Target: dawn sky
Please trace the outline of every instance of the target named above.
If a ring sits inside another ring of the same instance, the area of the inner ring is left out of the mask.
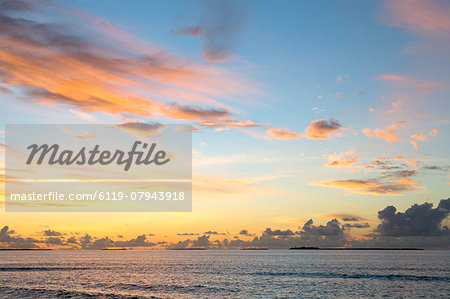
[[[337,218],[348,240],[363,240],[390,230],[379,225],[378,213],[390,205],[403,212],[414,204],[432,203],[436,213],[447,210],[426,234],[438,237],[440,225],[448,225],[448,204],[437,209],[441,199],[448,199],[450,162],[448,157],[450,65],[450,6],[448,1],[325,1],[257,1],[134,1],[125,3],[121,1],[0,1],[0,140],[4,149],[4,124],[115,124],[137,122],[176,124],[193,124],[193,211],[184,213],[0,213],[1,227],[9,226],[11,236],[41,240],[51,236],[46,230],[60,232],[64,240],[88,234],[94,237],[129,240],[143,234],[151,241],[172,243],[209,236],[209,241],[228,239],[251,240],[262,233],[277,237],[301,230],[305,232],[334,227]],[[3,154],[0,159],[4,170]]]

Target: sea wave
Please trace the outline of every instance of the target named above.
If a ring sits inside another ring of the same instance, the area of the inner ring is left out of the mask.
[[[125,299],[132,299],[147,298],[159,298],[161,297],[149,296],[134,296],[121,295],[110,293],[88,292],[84,291],[66,290],[56,290],[40,288],[10,287],[12,286],[0,286],[1,298],[43,298],[41,299],[50,298],[84,298]]]
[[[356,274],[334,273],[311,273],[279,272],[256,272],[249,275],[270,276],[291,276],[295,277],[316,278],[330,278],[353,279],[369,279],[392,280],[398,280],[421,281],[450,281],[450,277],[431,276],[413,275],[389,274],[381,275],[383,274]]]
[[[89,270],[92,268],[86,267],[0,267],[0,272],[16,272],[37,271],[70,271],[85,270]]]

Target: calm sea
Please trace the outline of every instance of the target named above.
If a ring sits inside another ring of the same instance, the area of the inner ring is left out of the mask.
[[[90,298],[98,296],[104,298],[152,297],[161,298],[183,298],[187,297],[204,298],[230,297],[251,298],[259,297],[300,298],[333,297],[403,297],[450,298],[450,251],[325,251],[307,250],[295,251],[279,250],[257,251],[209,251],[44,251],[0,251],[0,298]]]

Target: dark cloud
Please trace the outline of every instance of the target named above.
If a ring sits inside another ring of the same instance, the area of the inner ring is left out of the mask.
[[[339,236],[344,235],[345,231],[343,227],[342,227],[337,219],[334,219],[328,222],[325,226],[323,225],[319,225],[317,226],[313,225],[313,221],[314,220],[310,219],[304,225],[299,233],[302,237],[319,236],[325,236],[323,237],[332,236]]]
[[[143,234],[138,236],[134,239],[132,239],[125,241],[116,241],[114,244],[114,246],[119,247],[153,247],[159,244],[158,243],[150,242],[149,242],[145,234]]]
[[[416,170],[403,170],[390,172],[382,176],[385,177],[391,177],[404,178],[408,177],[415,176],[418,174],[418,170],[414,169]]]
[[[197,106],[191,105],[184,105],[172,104],[167,107],[168,112],[166,114],[174,118],[179,119],[203,119],[218,118],[222,117],[229,116],[229,111],[219,108],[211,108],[207,109],[201,108]]]
[[[342,217],[341,220],[345,222],[359,221],[359,218],[357,217]]]
[[[243,2],[227,0],[217,0],[213,1],[205,1],[206,11],[202,19],[198,25],[184,27],[174,31],[177,35],[198,36],[204,38],[203,54],[206,61],[213,62],[220,62],[225,61],[231,57],[239,38],[243,19]]]
[[[88,234],[77,238],[73,236],[65,240],[60,233],[50,229],[44,231],[46,238],[42,240],[17,236],[7,225],[0,230],[0,246],[7,248],[36,248],[40,246],[54,246],[77,249],[102,249],[110,247],[183,248],[228,249],[255,248],[286,249],[292,247],[312,246],[321,247],[409,247],[432,248],[448,248],[450,239],[450,230],[442,223],[449,216],[450,206],[450,199],[443,199],[435,209],[431,203],[416,204],[407,209],[404,213],[397,211],[395,207],[389,206],[379,212],[378,216],[381,222],[374,230],[362,238],[352,239],[348,234],[351,229],[370,228],[369,223],[361,221],[365,220],[359,216],[348,214],[329,214],[324,216],[329,217],[333,215],[346,223],[343,224],[336,219],[329,220],[325,225],[315,225],[311,218],[297,231],[267,228],[260,236],[255,236],[250,240],[240,240],[239,236],[245,236],[245,239],[252,235],[246,229],[242,229],[237,236],[234,236],[230,239],[214,240],[214,236],[226,235],[216,231],[210,230],[201,235],[194,233],[179,233],[178,236],[197,237],[169,244],[163,241],[151,243],[147,236],[152,234],[143,234],[128,240],[116,241],[107,237],[95,238]]]
[[[283,231],[278,229],[274,230],[273,230],[270,228],[266,228],[266,229],[263,233],[263,235],[272,236],[293,236],[295,235],[292,231],[288,229]]]
[[[431,165],[427,165],[422,168],[424,170],[430,170],[434,172],[435,174],[439,174],[443,175],[448,174],[449,170],[450,170],[450,166],[441,166]]]
[[[48,229],[48,230],[43,231],[44,236],[60,236],[63,235],[59,232],[52,230]]]
[[[342,128],[342,126],[338,120],[331,119],[329,120],[322,119],[311,122],[310,125],[306,128],[305,132],[307,137],[311,139],[326,139],[330,137],[340,129]]]
[[[0,231],[0,247],[9,248],[35,248],[39,247],[35,244],[40,242],[41,241],[31,238],[24,238],[17,236],[12,236],[15,234],[14,230],[10,230],[8,226],[4,226]]]
[[[63,245],[65,243],[64,239],[63,239],[59,237],[48,237],[45,241],[46,244],[53,245]]]
[[[144,137],[158,136],[161,132],[165,127],[163,124],[157,123],[149,123],[135,122],[133,123],[125,123],[116,125],[116,127],[124,131],[137,136]]]
[[[21,11],[28,10],[31,8],[30,5],[30,1],[22,0],[1,0],[0,3],[0,11]]]
[[[75,237],[71,237],[67,239],[66,243],[69,244],[78,244],[78,243]]]
[[[239,235],[250,236],[254,236],[254,234],[249,233],[248,230],[244,229],[240,231],[239,234]]]
[[[368,228],[371,226],[367,223],[347,223],[343,225],[345,226],[343,227],[350,228]]]
[[[227,235],[224,233],[219,233],[216,231],[209,231],[202,233],[205,235]]]
[[[179,233],[176,235],[183,236],[196,236],[201,234],[198,233]]]
[[[431,170],[442,170],[444,169],[438,166],[431,166],[427,165],[423,167],[424,169]]]
[[[441,226],[443,220],[449,215],[450,205],[450,198],[448,199],[442,199],[437,207],[433,209],[433,204],[429,203],[424,203],[420,205],[416,204],[407,209],[404,213],[400,212],[393,206],[389,206],[378,212],[378,217],[381,221],[375,231],[382,236],[400,237],[407,236],[449,236],[450,232],[446,226]]]

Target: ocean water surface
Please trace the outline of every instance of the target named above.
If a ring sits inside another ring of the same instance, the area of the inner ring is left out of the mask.
[[[90,298],[94,297],[109,298],[206,298],[229,297],[237,298],[276,297],[282,298],[359,297],[450,298],[450,251],[377,251],[303,250],[225,251],[217,250],[195,251],[98,251],[0,251],[0,298]]]

